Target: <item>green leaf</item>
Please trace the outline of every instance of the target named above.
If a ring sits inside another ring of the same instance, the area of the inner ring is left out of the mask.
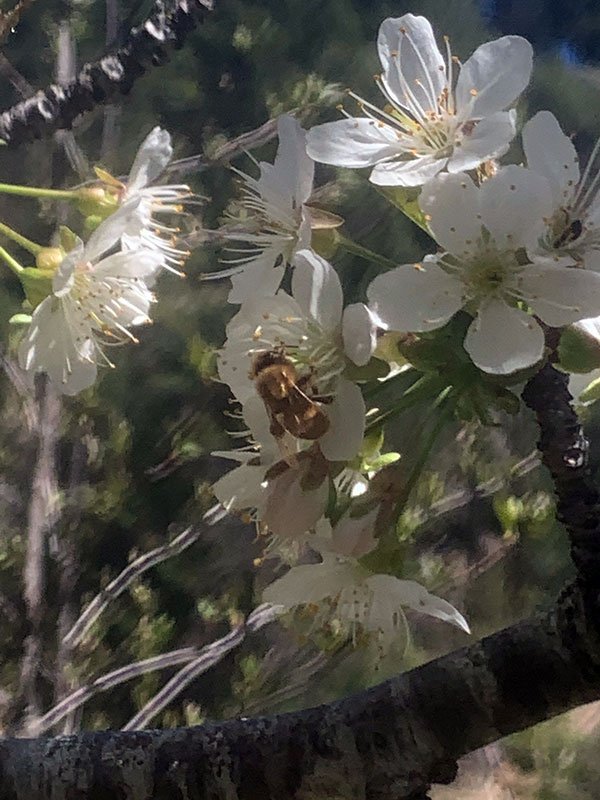
[[[390,187],[378,186],[377,189],[390,203],[399,209],[412,221],[431,236],[431,233],[427,224],[426,217],[419,207],[418,200],[420,193],[420,189],[413,187]]]
[[[575,326],[566,327],[561,336],[558,351],[560,367],[570,372],[586,373],[600,367],[600,343],[596,338],[580,328]]]

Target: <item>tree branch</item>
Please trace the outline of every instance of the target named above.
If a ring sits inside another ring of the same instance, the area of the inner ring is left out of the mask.
[[[196,27],[213,7],[213,0],[156,0],[148,17],[141,25],[131,30],[124,45],[96,62],[86,64],[75,81],[66,86],[52,85],[0,114],[0,136],[9,146],[17,146],[24,142],[50,135],[60,129],[69,129],[77,116],[107,101],[118,92],[126,94],[149,65],[162,65],[168,58],[169,50],[181,48],[188,33]]]

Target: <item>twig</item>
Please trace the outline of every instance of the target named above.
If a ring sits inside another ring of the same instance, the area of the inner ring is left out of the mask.
[[[178,555],[186,549],[198,539],[202,532],[202,527],[190,526],[169,543],[153,550],[139,557],[127,567],[94,598],[85,609],[71,629],[64,638],[64,643],[71,648],[77,646],[85,636],[89,629],[112,601],[118,597],[135,579],[152,567],[171,557]],[[227,512],[220,506],[215,506],[204,515],[205,524],[211,525],[222,519]]]
[[[152,719],[180,694],[182,690],[198,677],[220,661],[232,650],[240,645],[245,638],[247,630],[256,631],[276,619],[279,613],[278,607],[267,604],[263,604],[253,611],[248,618],[245,624],[234,629],[226,636],[201,649],[197,657],[177,673],[122,729],[124,731],[141,730],[145,728]]]
[[[26,141],[51,135],[58,129],[70,129],[75,118],[108,100],[119,92],[126,94],[150,64],[156,66],[166,62],[170,50],[180,48],[186,37],[213,7],[213,0],[156,0],[148,17],[142,24],[130,31],[123,46],[96,62],[86,64],[80,72],[76,80],[66,87],[51,85],[47,89],[38,91],[35,96],[12,107],[0,115],[0,137],[10,146],[16,146]]]

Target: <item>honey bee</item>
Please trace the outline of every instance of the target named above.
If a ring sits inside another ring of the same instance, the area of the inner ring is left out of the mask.
[[[287,431],[293,436],[300,439],[313,440],[320,438],[329,428],[329,419],[318,403],[330,402],[331,398],[307,394],[312,391],[313,374],[300,377],[293,362],[281,351],[266,351],[255,355],[249,375],[254,381],[257,392],[263,401],[270,419],[270,432],[276,439],[281,440]]]

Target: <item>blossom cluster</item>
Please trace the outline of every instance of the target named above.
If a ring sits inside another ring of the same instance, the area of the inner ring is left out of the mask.
[[[484,404],[518,402],[507,387],[545,363],[549,328],[565,336],[575,331],[587,348],[581,373],[600,366],[600,173],[594,174],[598,146],[582,172],[574,145],[550,111],[538,111],[518,132],[515,104],[531,79],[533,48],[520,36],[505,36],[482,45],[462,64],[452,52],[447,38],[440,53],[430,22],[423,17],[408,14],[383,20],[376,43],[382,68],[375,81],[384,98],[382,108],[348,91],[358,110],[356,117],[341,107],[343,118],[306,129],[290,114],[278,118],[278,148],[273,163],[255,162],[257,177],[235,168],[242,194],[226,214],[219,233],[227,242],[225,265],[202,278],[230,280],[228,301],[237,306],[218,357],[218,375],[234,396],[242,448],[216,453],[236,465],[212,486],[223,508],[251,519],[269,543],[270,552],[319,555],[320,562],[299,564],[265,590],[265,599],[291,609],[299,605],[326,607],[347,630],[374,632],[387,647],[395,634],[405,606],[469,629],[460,612],[415,582],[369,568],[381,540],[398,521],[405,487],[415,482],[398,469],[399,454],[382,452],[383,421],[395,412],[368,405],[378,385],[404,369],[421,376],[414,385],[470,404],[483,422],[489,418]],[[86,243],[74,237],[52,272],[52,289],[37,304],[19,350],[20,363],[30,376],[42,370],[64,394],[74,394],[91,385],[111,343],[135,339],[131,328],[149,320],[153,283],[160,269],[178,272],[186,253],[161,215],[178,214],[190,191],[186,186],[152,186],[173,154],[168,133],[156,127],[142,144],[126,183],[97,170],[106,187],[110,210]],[[363,299],[345,304],[341,280],[315,234],[327,228],[334,243],[343,244],[342,219],[314,205],[315,162],[351,169],[369,168],[369,181],[431,235],[434,250],[416,263],[400,264],[354,245],[381,270],[370,282]],[[501,162],[519,134],[524,156],[523,164]]]
[[[66,245],[60,248],[52,277],[51,292],[34,308],[29,328],[19,347],[19,361],[32,381],[36,372],[43,371],[60,392],[71,396],[91,386],[96,380],[98,365],[114,366],[105,352],[108,346],[127,341],[137,341],[130,328],[150,321],[150,307],[154,300],[151,288],[160,269],[176,271],[185,253],[173,245],[171,228],[160,222],[160,215],[181,213],[181,200],[189,196],[188,186],[151,186],[170,160],[172,153],[171,139],[167,131],[156,126],[146,138],[139,149],[126,183],[122,183],[98,170],[101,177],[107,177],[116,208],[96,229],[85,244],[77,236],[69,236]]]

